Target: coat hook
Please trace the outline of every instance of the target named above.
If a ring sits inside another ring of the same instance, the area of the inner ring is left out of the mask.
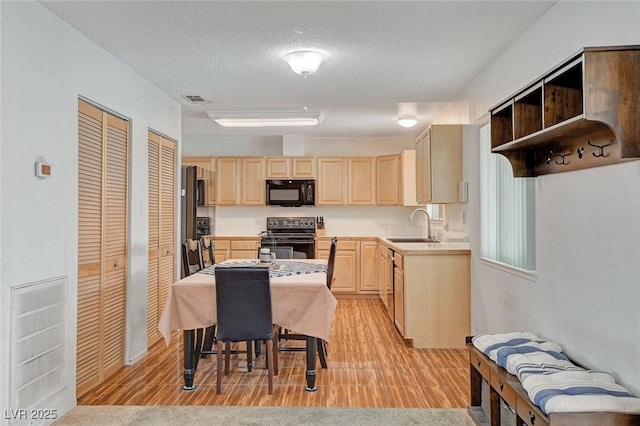
[[[557,154],[554,156],[562,158],[561,159],[561,161],[556,160],[555,163],[558,165],[564,165],[569,164],[565,162],[565,157],[571,154]]]
[[[613,144],[611,143],[604,145],[597,145],[590,142],[592,141],[588,140],[587,141],[588,145],[595,147],[599,149],[598,153],[594,152],[591,154],[595,157],[606,157],[606,155],[604,153],[604,148]]]
[[[544,160],[547,165],[549,165],[551,161],[551,159],[554,155],[552,151],[548,151],[550,152],[546,155],[545,156]]]
[[[582,159],[584,152],[584,147],[579,147],[577,150],[577,152],[579,159]]]

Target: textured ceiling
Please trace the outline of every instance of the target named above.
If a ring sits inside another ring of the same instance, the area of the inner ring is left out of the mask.
[[[309,136],[380,137],[414,136],[422,129],[495,58],[552,6],[554,2],[532,1],[441,1],[342,1],[256,1],[40,1],[43,5],[153,83],[183,105],[183,137],[303,135]],[[224,129],[208,118],[206,110],[269,108],[303,109],[324,109],[325,121],[315,128]],[[307,80],[291,71],[281,57],[286,53],[300,48],[324,51],[330,57]],[[402,103],[416,103],[420,122],[412,129],[401,128],[396,121]],[[180,95],[199,95],[212,101],[210,105],[190,105]]]

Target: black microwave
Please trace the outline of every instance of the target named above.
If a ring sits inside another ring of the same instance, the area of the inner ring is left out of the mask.
[[[266,180],[266,201],[267,205],[272,205],[292,207],[296,207],[308,205],[315,205],[315,180],[294,180],[284,179],[282,180]]]

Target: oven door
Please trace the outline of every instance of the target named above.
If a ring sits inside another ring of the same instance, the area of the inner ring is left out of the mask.
[[[274,240],[269,237],[261,237],[261,247],[273,247],[275,245],[279,247],[285,247],[289,246],[293,248],[293,257],[297,259],[311,259],[315,258],[315,242],[313,238],[283,237],[274,236]]]

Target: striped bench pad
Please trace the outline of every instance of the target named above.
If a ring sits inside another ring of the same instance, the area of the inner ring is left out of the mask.
[[[635,397],[630,391],[615,382],[614,378],[608,373],[595,370],[587,370],[583,371],[564,371],[551,374],[531,374],[522,381],[523,388],[527,391],[530,400],[540,408],[546,414],[557,412],[594,412],[598,411],[611,412],[640,412],[640,398]]]

